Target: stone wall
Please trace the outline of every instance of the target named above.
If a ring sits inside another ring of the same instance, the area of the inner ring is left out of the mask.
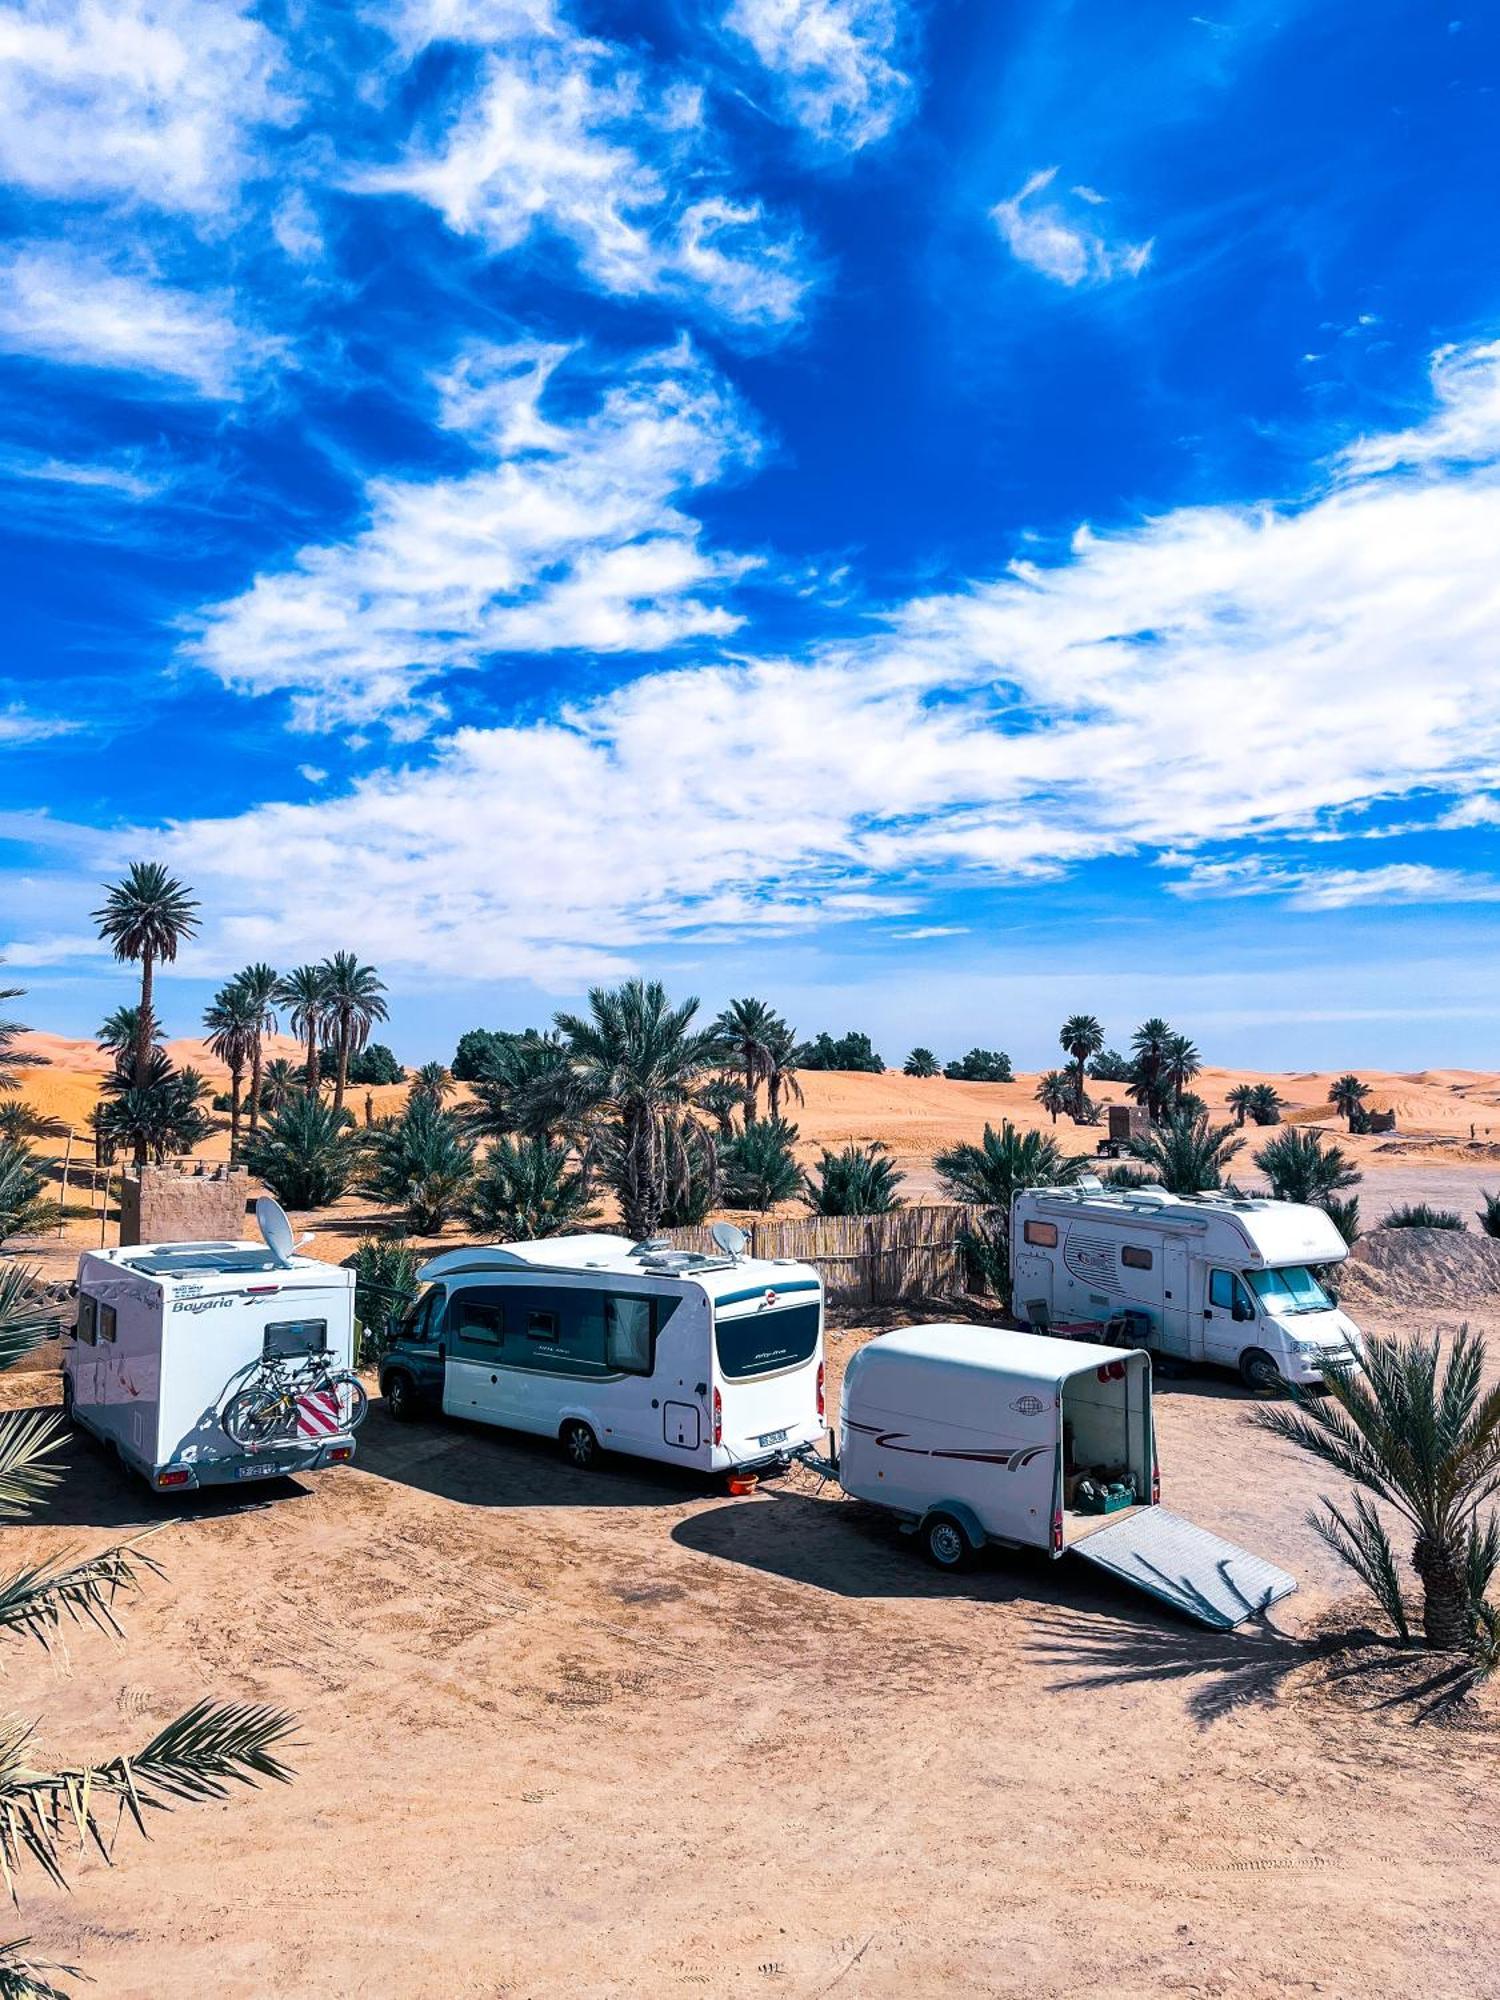
[[[120,1203],[120,1244],[239,1240],[247,1234],[246,1209],[251,1180],[244,1168],[219,1168],[200,1174],[147,1166],[124,1177]]]

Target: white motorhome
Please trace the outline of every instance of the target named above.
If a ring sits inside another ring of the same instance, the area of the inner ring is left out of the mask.
[[[1090,1335],[1114,1322],[1129,1329],[1128,1338],[1160,1354],[1237,1369],[1252,1387],[1319,1384],[1327,1366],[1356,1364],[1364,1354],[1360,1332],[1319,1281],[1317,1270],[1344,1261],[1348,1248],[1327,1213],[1315,1206],[1225,1194],[1174,1196],[1157,1187],[1113,1188],[1088,1180],[1077,1186],[1030,1188],[1014,1196],[1011,1217],[1012,1310],[1019,1320],[1054,1331]]]
[[[835,1476],[848,1494],[895,1514],[940,1569],[961,1569],[986,1543],[1039,1550],[1054,1558],[1072,1553],[1208,1625],[1226,1630],[1296,1590],[1294,1578],[1160,1506],[1150,1358],[1143,1352],[960,1323],[905,1328],[868,1341],[848,1362],[841,1397],[841,1431],[835,1458],[808,1461]]]
[[[427,1286],[381,1366],[381,1385],[390,1415],[403,1421],[426,1406],[450,1415],[558,1439],[580,1467],[605,1449],[711,1472],[756,1469],[783,1462],[824,1433],[823,1288],[814,1268],[797,1262],[678,1251],[659,1241],[635,1244],[623,1236],[588,1234],[442,1253],[418,1274]]]
[[[233,1398],[271,1369],[332,1379],[353,1366],[353,1272],[308,1257],[279,1253],[262,1241],[150,1244],[83,1254],[78,1267],[77,1325],[63,1343],[63,1397],[72,1421],[114,1449],[124,1463],[159,1491],[291,1475],[353,1458],[349,1403],[321,1396],[301,1413],[289,1403],[287,1424],[268,1428],[264,1442],[251,1448],[233,1441],[224,1425]]]

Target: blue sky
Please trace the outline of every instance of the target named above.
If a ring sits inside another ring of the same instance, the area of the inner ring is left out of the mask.
[[[87,1034],[129,984],[91,936],[97,885],[130,856],[161,855],[198,889],[206,923],[161,996],[171,1030],[189,1032],[211,986],[253,956],[284,964],[348,945],[385,971],[402,1054],[444,1053],[464,1025],[537,1021],[596,981],[643,969],[709,1001],[760,990],[804,1028],[868,1026],[891,1061],[916,1041],[1049,1061],[1062,1014],[1086,1006],[1120,1039],[1151,1010],[1189,1026],[1211,1058],[1263,1066],[1492,1064],[1500,929],[1500,30],[1494,16],[1388,5],[1121,6],[990,0],[375,0],[336,7],[209,0],[13,0],[0,17],[0,465],[7,642],[0,666],[0,946],[36,1024]]]

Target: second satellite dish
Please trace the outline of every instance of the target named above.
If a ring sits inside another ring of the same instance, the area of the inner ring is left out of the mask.
[[[255,1203],[255,1216],[257,1225],[272,1255],[282,1267],[289,1266],[295,1245],[291,1224],[280,1203],[270,1196],[260,1196]]]
[[[719,1249],[736,1261],[743,1255],[749,1241],[744,1231],[734,1224],[721,1221],[713,1224],[710,1231],[712,1240]]]

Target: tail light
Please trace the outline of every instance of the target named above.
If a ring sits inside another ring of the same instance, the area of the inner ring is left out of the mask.
[[[186,1486],[191,1478],[187,1469],[169,1469],[159,1473],[156,1478],[156,1486],[160,1489],[168,1489]]]
[[[714,1387],[712,1403],[712,1422],[713,1442],[716,1447],[722,1444],[723,1432],[722,1398],[719,1389]]]
[[[343,1462],[352,1459],[353,1451],[352,1446],[336,1446],[327,1453],[328,1462]]]
[[[816,1410],[820,1421],[824,1419],[826,1414],[825,1391],[826,1372],[824,1363],[820,1362],[818,1367],[816,1381]]]
[[[1062,1510],[1058,1509],[1054,1512],[1051,1528],[1051,1550],[1054,1555],[1059,1555],[1063,1552],[1064,1544],[1064,1526]]]

